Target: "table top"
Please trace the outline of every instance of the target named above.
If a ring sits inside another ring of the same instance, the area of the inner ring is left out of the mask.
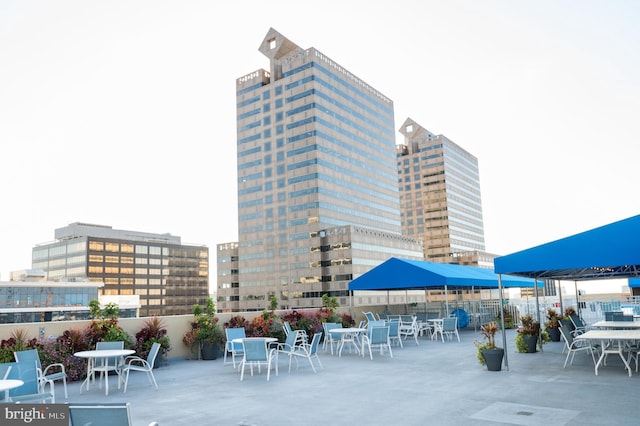
[[[640,321],[598,321],[591,325],[593,327],[604,328],[617,328],[636,329],[640,329]]]
[[[329,330],[329,332],[334,333],[357,333],[366,332],[366,328],[349,327],[351,328],[337,328]]]
[[[82,351],[74,353],[74,356],[82,358],[102,358],[122,356],[126,356],[131,355],[135,353],[135,351],[130,349],[104,349],[102,350],[94,350]]]
[[[1,380],[0,381],[0,391],[4,391],[16,388],[21,386],[25,383],[21,380],[13,379],[3,379]]]
[[[269,343],[278,341],[278,339],[273,337],[246,337],[244,338],[240,338],[232,339],[233,344],[234,343],[241,343],[246,340],[263,340]]]
[[[582,334],[577,335],[574,339],[601,340],[606,340],[610,339],[615,340],[640,340],[640,330],[636,329],[632,330],[617,329],[615,330],[611,329],[609,330],[590,330]]]

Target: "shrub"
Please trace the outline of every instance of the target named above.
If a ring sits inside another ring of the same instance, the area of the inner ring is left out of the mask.
[[[78,349],[72,346],[67,346],[68,340],[63,336],[62,337],[42,339],[38,340],[37,347],[42,365],[43,369],[52,364],[60,363],[64,365],[68,381],[78,381],[86,376],[86,363],[84,359],[73,356],[74,353],[80,350],[86,350],[86,347]]]
[[[135,349],[137,354],[142,358],[146,359],[154,343],[160,343],[161,347],[160,352],[162,359],[166,358],[166,353],[171,350],[170,340],[167,334],[166,326],[163,320],[157,316],[153,316],[145,321],[142,328],[135,335]]]
[[[37,339],[33,338],[29,339],[24,329],[16,329],[11,334],[9,339],[3,340],[0,343],[0,363],[15,362],[14,352],[36,348]]]

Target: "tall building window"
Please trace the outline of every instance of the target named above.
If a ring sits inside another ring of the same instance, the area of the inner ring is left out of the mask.
[[[105,251],[110,252],[119,252],[119,244],[117,243],[107,242],[105,245]]]

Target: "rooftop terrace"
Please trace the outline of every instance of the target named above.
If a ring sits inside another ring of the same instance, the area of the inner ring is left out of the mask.
[[[223,365],[223,360],[205,361],[170,358],[169,364],[154,370],[159,390],[153,388],[143,373],[132,373],[126,395],[115,388],[115,378],[111,378],[110,394],[105,396],[104,391],[94,387],[80,394],[80,383],[73,383],[69,388],[69,399],[74,402],[130,402],[134,425],[145,426],[156,420],[160,426],[195,425],[281,426],[294,425],[478,425],[638,425],[636,410],[640,373],[629,377],[620,360],[610,356],[608,366],[601,367],[596,377],[591,359],[586,353],[577,353],[573,365],[564,369],[563,342],[551,342],[543,346],[544,351],[533,354],[519,354],[515,348],[515,330],[507,330],[509,371],[489,372],[477,362],[473,339],[482,337],[471,329],[460,332],[461,343],[434,341],[422,336],[419,346],[407,339],[404,348],[393,347],[393,358],[374,353],[374,361],[345,352],[341,358],[322,352],[320,358],[324,368],[315,373],[305,364],[288,374],[286,358],[280,357],[280,371],[267,382],[265,372],[251,376],[246,373],[243,383],[231,365]]]

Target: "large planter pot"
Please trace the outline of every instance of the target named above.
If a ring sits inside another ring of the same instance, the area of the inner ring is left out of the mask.
[[[560,332],[559,328],[555,327],[549,327],[548,326],[547,331],[550,337],[551,341],[558,342],[560,341]]]
[[[482,349],[482,354],[484,358],[486,366],[489,371],[500,371],[501,369],[503,359],[504,355],[504,348],[496,348],[494,349]]]
[[[201,346],[201,358],[204,360],[214,360],[218,358],[218,354],[220,350],[219,344],[215,343],[212,344],[204,343]]]
[[[527,352],[525,353],[536,353],[537,351],[537,336],[533,335],[524,335],[521,337],[523,337],[527,345]]]

